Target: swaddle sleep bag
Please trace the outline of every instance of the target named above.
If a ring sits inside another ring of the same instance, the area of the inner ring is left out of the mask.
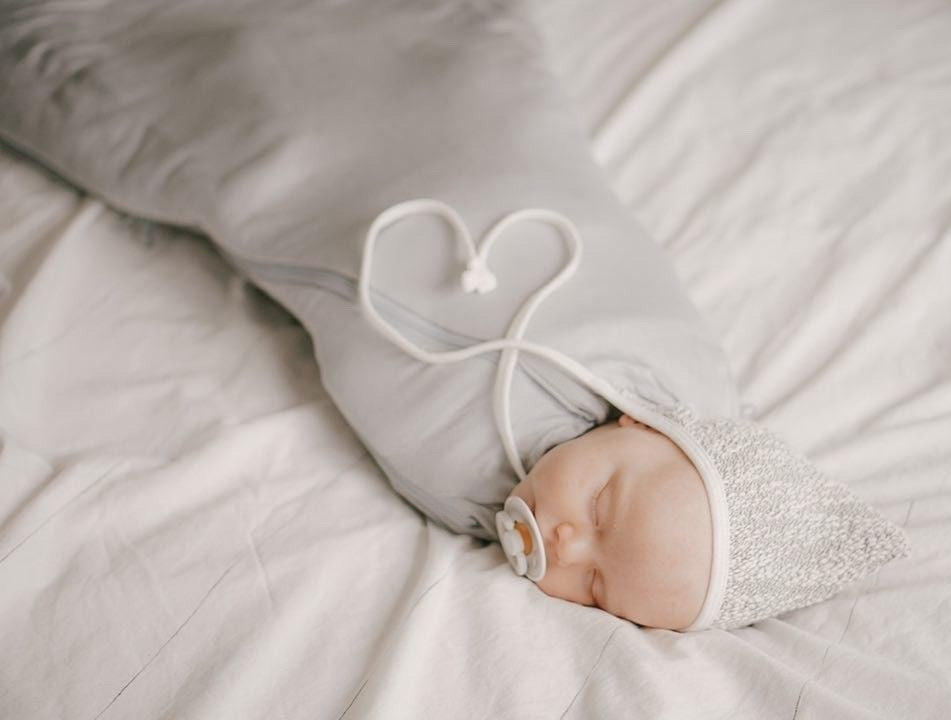
[[[417,197],[434,197],[456,208],[476,239],[506,213],[525,207],[551,207],[571,219],[584,239],[583,259],[575,276],[536,311],[526,336],[576,357],[621,387],[646,390],[656,382],[713,415],[732,414],[735,398],[721,352],[707,337],[665,258],[614,199],[550,76],[540,40],[520,3],[194,2],[76,2],[66,13],[46,13],[42,2],[4,13],[0,126],[4,138],[120,208],[148,218],[202,229],[240,269],[293,312],[311,332],[325,387],[395,486],[409,501],[454,530],[492,538],[495,512],[515,482],[493,423],[491,397],[497,355],[488,355],[444,367],[425,366],[380,337],[362,317],[354,294],[364,237],[373,218],[393,203]],[[439,216],[421,215],[398,222],[382,234],[373,264],[373,285],[382,315],[424,348],[447,349],[502,335],[522,300],[551,277],[566,260],[565,244],[553,227],[522,221],[496,243],[489,261],[499,286],[486,296],[463,293],[458,279],[466,264],[451,227]],[[528,467],[547,449],[607,419],[608,404],[541,360],[521,357],[512,388],[512,426]]]
[[[499,352],[448,364],[430,364],[408,354],[372,325],[357,291],[367,232],[381,211],[412,198],[432,198],[452,209],[476,241],[503,217],[522,208],[549,208],[571,221],[584,247],[572,276],[535,309],[523,339],[579,364],[597,383],[585,382],[539,355],[522,351],[515,360],[507,411],[519,463],[528,468],[548,449],[583,433],[619,410],[634,413],[672,436],[702,470],[716,524],[714,579],[699,627],[712,623],[731,588],[728,497],[718,474],[731,465],[705,455],[717,442],[695,443],[691,433],[717,438],[671,409],[686,403],[698,417],[735,418],[738,403],[722,352],[708,335],[665,257],[616,200],[589,154],[583,133],[563,102],[525,4],[515,1],[332,2],[187,0],[176,2],[77,0],[68,4],[39,0],[27,4],[0,1],[0,137],[130,214],[200,230],[211,238],[234,265],[295,315],[311,334],[325,387],[397,491],[426,514],[454,530],[492,539],[495,514],[517,479],[497,431],[492,400]],[[372,258],[371,303],[384,321],[415,346],[438,353],[505,336],[520,306],[573,259],[563,232],[552,224],[527,218],[506,228],[485,259],[496,285],[492,293],[465,293],[459,282],[469,260],[457,228],[439,213],[421,212],[402,217],[380,230]],[[791,605],[757,602],[732,612],[721,625],[737,624]],[[828,582],[819,593],[793,599],[801,605],[829,592]]]

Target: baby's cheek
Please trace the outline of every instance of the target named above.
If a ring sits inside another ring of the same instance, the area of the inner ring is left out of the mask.
[[[527,503],[530,508],[534,505],[534,498],[526,482],[522,481],[513,488],[508,497],[518,497]]]

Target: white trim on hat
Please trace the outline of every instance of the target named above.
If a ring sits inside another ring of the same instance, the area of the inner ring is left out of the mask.
[[[716,619],[719,614],[725,594],[729,567],[730,545],[730,525],[724,484],[718,469],[708,454],[694,437],[682,425],[662,414],[651,409],[632,397],[618,393],[607,394],[603,386],[601,390],[607,400],[634,419],[651,427],[667,436],[681,448],[697,469],[704,483],[710,511],[712,531],[712,556],[709,581],[705,598],[698,616],[682,631],[694,631],[708,628]]]

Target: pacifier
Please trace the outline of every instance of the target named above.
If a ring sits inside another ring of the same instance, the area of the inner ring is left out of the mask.
[[[520,498],[514,495],[508,497],[502,510],[496,514],[496,526],[503,550],[517,575],[523,575],[536,582],[544,577],[546,570],[546,559],[543,539],[536,521],[528,505]]]

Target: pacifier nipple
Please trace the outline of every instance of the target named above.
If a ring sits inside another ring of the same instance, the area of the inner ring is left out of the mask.
[[[523,546],[523,551],[526,556],[531,555],[533,548],[533,543],[530,530],[522,523],[516,521],[514,528],[519,534],[522,540]]]
[[[544,577],[546,570],[546,561],[544,543],[536,521],[528,505],[520,497],[510,496],[506,501],[503,510],[496,514],[496,524],[499,537],[504,553],[517,574],[526,576],[536,582]]]

